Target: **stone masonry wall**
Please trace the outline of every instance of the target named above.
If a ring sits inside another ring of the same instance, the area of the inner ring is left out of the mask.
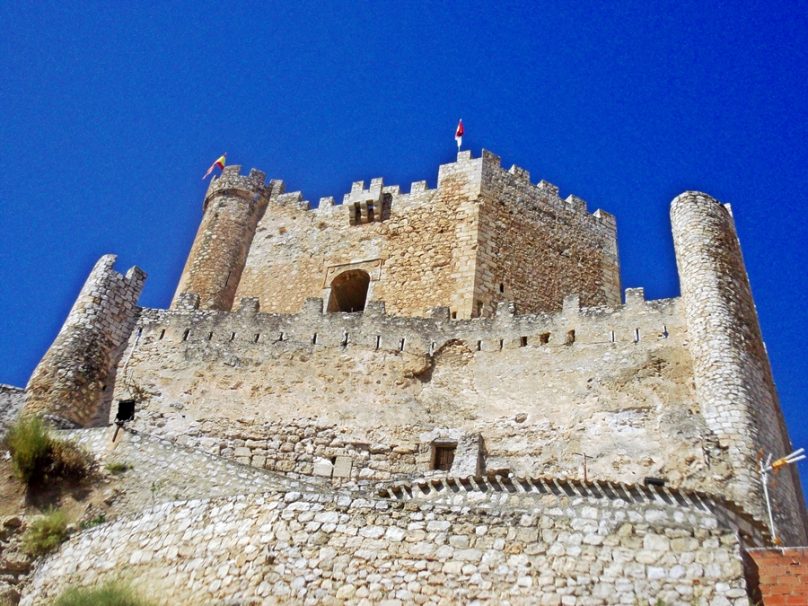
[[[17,417],[24,404],[25,394],[24,389],[10,385],[0,384],[0,440],[4,436],[7,429],[14,421]]]
[[[779,458],[792,450],[777,398],[739,243],[730,209],[705,194],[687,191],[673,201],[671,208],[674,241],[692,353],[696,394],[702,406],[704,418],[736,463],[737,471],[729,486],[731,498],[746,499],[752,512],[763,518],[765,507],[758,471],[757,457],[760,449]],[[805,544],[808,540],[808,527],[797,474],[789,468],[778,479],[772,498],[776,525],[787,544]]]
[[[239,175],[241,166],[233,165],[225,168],[221,176],[212,180],[203,205],[203,217],[183,271],[172,306],[179,306],[183,294],[192,293],[200,297],[200,304],[203,309],[231,310],[232,305],[258,221],[264,212],[272,187],[264,185],[265,173],[254,169],[246,176]]]
[[[591,216],[577,199],[559,200],[556,189],[546,184],[531,186],[526,171],[514,167],[510,173],[502,170],[497,156],[484,151],[482,157],[473,159],[469,151],[460,153],[457,162],[440,166],[436,189],[427,189],[425,181],[412,184],[409,194],[401,193],[398,186],[384,186],[382,179],[373,179],[366,190],[363,182],[355,182],[341,205],[326,197],[311,211],[299,192],[285,194],[278,186],[257,229],[236,297],[256,297],[267,312],[298,312],[308,297],[329,299],[331,281],[343,271],[358,269],[367,272],[371,280],[367,300],[384,300],[390,313],[407,316],[426,316],[433,307],[446,306],[459,318],[475,317],[480,310],[476,301],[484,302],[484,312],[491,314],[499,300],[515,301],[523,311],[558,311],[564,295],[580,293],[585,304],[619,304],[619,286],[614,219],[602,212]],[[505,204],[510,210],[507,227],[491,212],[480,212],[483,199],[487,205]],[[536,246],[548,248],[546,259],[536,255]],[[497,287],[500,282],[509,284],[504,297]],[[496,259],[506,248],[510,252],[502,260]]]
[[[517,315],[504,304],[496,317],[453,322],[444,308],[430,318],[399,318],[373,305],[362,314],[323,314],[321,302],[313,301],[298,315],[259,314],[252,300],[245,301],[238,312],[144,310],[121,365],[115,397],[124,399],[140,393],[136,423],[146,431],[274,471],[331,476],[338,462],[349,469],[337,481],[386,480],[429,472],[433,445],[442,440],[456,443],[477,437],[484,470],[506,470],[525,475],[548,473],[581,478],[583,459],[579,453],[587,453],[590,476],[633,482],[657,475],[676,485],[720,492],[731,470],[728,458],[702,420],[692,389],[687,337],[678,300],[644,301],[641,291],[628,291],[626,304],[617,308],[579,308],[574,297],[558,315]]]
[[[124,276],[114,271],[115,255],[104,255],[94,266],[58,335],[34,371],[26,389],[25,411],[49,416],[54,420],[80,426],[87,426],[109,415],[107,410],[114,383],[114,373],[122,350],[128,339],[139,311],[136,303],[147,275],[139,268],[133,266]]]
[[[98,527],[72,538],[38,568],[21,601],[22,606],[41,604],[70,585],[123,577],[160,604],[269,604],[293,602],[311,604],[452,604],[456,603],[629,605],[652,599],[671,605],[748,605],[740,548],[735,530],[710,511],[673,502],[637,504],[608,496],[584,497],[559,491],[538,496],[522,507],[506,505],[488,510],[465,506],[448,506],[417,500],[402,502],[357,495],[292,492],[165,504],[137,516]]]
[[[496,156],[490,155],[484,166],[482,204],[480,208],[478,261],[475,289],[475,304],[489,310],[500,300],[514,301],[523,313],[560,310],[565,296],[579,294],[582,305],[589,307],[600,305],[619,306],[621,295],[615,221],[611,215],[599,210],[593,215],[586,213],[586,201],[571,195],[565,200],[559,199],[557,187],[544,181],[532,186],[528,171],[515,166],[508,171],[502,169]]]

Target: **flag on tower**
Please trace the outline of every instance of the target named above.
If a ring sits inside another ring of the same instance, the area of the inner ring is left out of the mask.
[[[456,130],[455,137],[458,149],[459,150],[462,144],[462,139],[464,132],[463,121],[460,119]]]
[[[220,170],[224,168],[226,163],[226,153],[225,153],[212,163],[212,164],[208,169],[202,178],[204,181],[211,173],[217,166]]]

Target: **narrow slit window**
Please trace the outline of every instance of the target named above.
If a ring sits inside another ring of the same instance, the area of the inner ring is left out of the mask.
[[[615,338],[615,331],[610,331],[610,340],[613,344],[614,343],[616,339]]]
[[[482,340],[477,340],[477,351],[481,351],[482,347]]]
[[[341,345],[343,348],[348,346],[349,340],[349,334],[347,331],[343,333],[343,338],[341,342]]]
[[[143,331],[142,327],[139,327],[137,331],[137,335],[138,339],[142,334],[142,330]]]
[[[256,333],[254,336],[254,343],[258,343],[260,338],[260,333]]]
[[[504,283],[500,283],[499,286],[499,291],[500,293],[504,293],[505,290]]]
[[[499,349],[500,351],[503,350],[504,345],[504,341],[505,340],[501,339],[499,341]]]
[[[317,333],[314,333],[312,339],[311,343],[314,345],[318,344],[317,343],[317,339],[318,337]]]
[[[279,341],[284,341],[285,337],[285,336],[284,332],[280,332],[279,339]]]
[[[662,334],[663,338],[668,338],[669,334],[668,330],[666,325],[663,325],[663,330],[661,334]]]
[[[526,347],[528,343],[528,338],[527,336],[523,336],[521,337],[520,338],[520,347]]]
[[[381,341],[381,336],[377,335],[376,338],[375,348],[377,351],[380,347]]]
[[[400,341],[400,351],[404,351],[405,347],[405,338],[401,338]]]
[[[432,355],[434,352],[436,348],[436,342],[432,341],[434,342],[431,342],[429,350],[430,355]]]
[[[235,332],[232,332],[230,337],[230,341],[234,341],[236,334]]]
[[[457,313],[458,312],[454,311],[452,312],[451,313],[451,318],[453,319],[457,319]]]
[[[182,341],[187,341],[188,338],[190,333],[190,329],[186,329],[183,334],[182,339]]]
[[[639,328],[635,328],[634,333],[634,342],[639,342],[640,340],[640,332]]]
[[[162,340],[164,338],[165,334],[165,329],[162,329],[158,338],[158,340]]]
[[[208,341],[212,340],[213,334],[213,333],[211,330],[208,334],[207,339]]]

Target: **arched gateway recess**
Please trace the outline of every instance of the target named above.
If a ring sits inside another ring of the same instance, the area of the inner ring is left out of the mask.
[[[343,272],[333,279],[331,283],[331,292],[327,312],[355,312],[364,311],[370,279],[369,274],[363,270],[355,269]]]

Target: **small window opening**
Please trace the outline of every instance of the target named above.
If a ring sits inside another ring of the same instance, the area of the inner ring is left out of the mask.
[[[482,347],[482,340],[477,340],[477,351],[481,351]]]
[[[186,329],[183,334],[182,339],[182,341],[187,341],[188,338],[190,333],[190,329]]]
[[[566,339],[565,343],[568,345],[574,344],[575,340],[575,330],[569,330],[566,335]]]
[[[545,345],[549,343],[550,339],[550,333],[542,333],[539,338],[540,342],[540,344]]]
[[[663,330],[661,334],[662,334],[663,338],[668,338],[669,334],[668,330],[666,325],[663,325]]]
[[[116,414],[115,421],[120,423],[134,419],[135,409],[135,400],[131,399],[119,400]]]
[[[483,307],[484,305],[482,301],[478,300],[477,302],[476,300],[476,314],[478,317],[482,315]]]
[[[108,387],[107,384],[103,384],[102,388],[102,392],[106,392]]]
[[[456,447],[454,444],[441,444],[439,445],[433,445],[432,463],[431,467],[433,470],[450,471],[453,463]]]
[[[212,331],[208,333],[207,338],[208,341],[212,340],[213,334],[213,332]]]
[[[311,343],[314,345],[318,344],[317,343],[317,337],[318,337],[317,333],[314,333],[312,339]]]
[[[613,344],[615,341],[615,331],[610,331],[610,340]]]
[[[499,349],[500,351],[503,350],[504,345],[504,341],[505,340],[501,339],[499,341]]]
[[[521,337],[520,338],[520,347],[526,347],[528,343],[528,338],[527,336],[523,336]]]
[[[505,290],[504,283],[500,283],[499,286],[499,291],[500,293],[504,293]]]
[[[336,464],[337,456],[331,456],[330,458],[330,462],[334,465]]]
[[[376,338],[375,348],[377,351],[380,347],[381,340],[381,336],[377,335]]]
[[[341,346],[344,348],[348,346],[349,340],[349,334],[346,330],[344,333],[343,331],[343,338],[341,342]]]
[[[356,224],[361,222],[361,209],[359,203],[355,203],[354,208],[354,216]]]
[[[429,350],[429,354],[432,355],[434,352],[436,348],[436,342],[432,341],[434,342],[431,342]]]
[[[279,341],[284,341],[285,336],[284,332],[280,332],[279,339]]]
[[[162,329],[158,338],[158,340],[162,340],[164,338],[165,334],[165,329]]]
[[[232,341],[234,341],[236,334],[235,332],[232,332],[229,340]]]
[[[142,334],[142,330],[143,331],[142,327],[139,327],[137,331],[137,335],[138,339]]]
[[[634,341],[635,343],[640,341],[640,332],[639,328],[635,328],[634,333]]]
[[[453,319],[457,319],[457,313],[458,312],[454,311],[452,312],[451,313],[451,318]]]
[[[259,342],[260,334],[261,333],[256,333],[254,336],[254,343],[258,343]]]
[[[400,341],[400,351],[404,351],[405,347],[405,338],[401,338]]]

